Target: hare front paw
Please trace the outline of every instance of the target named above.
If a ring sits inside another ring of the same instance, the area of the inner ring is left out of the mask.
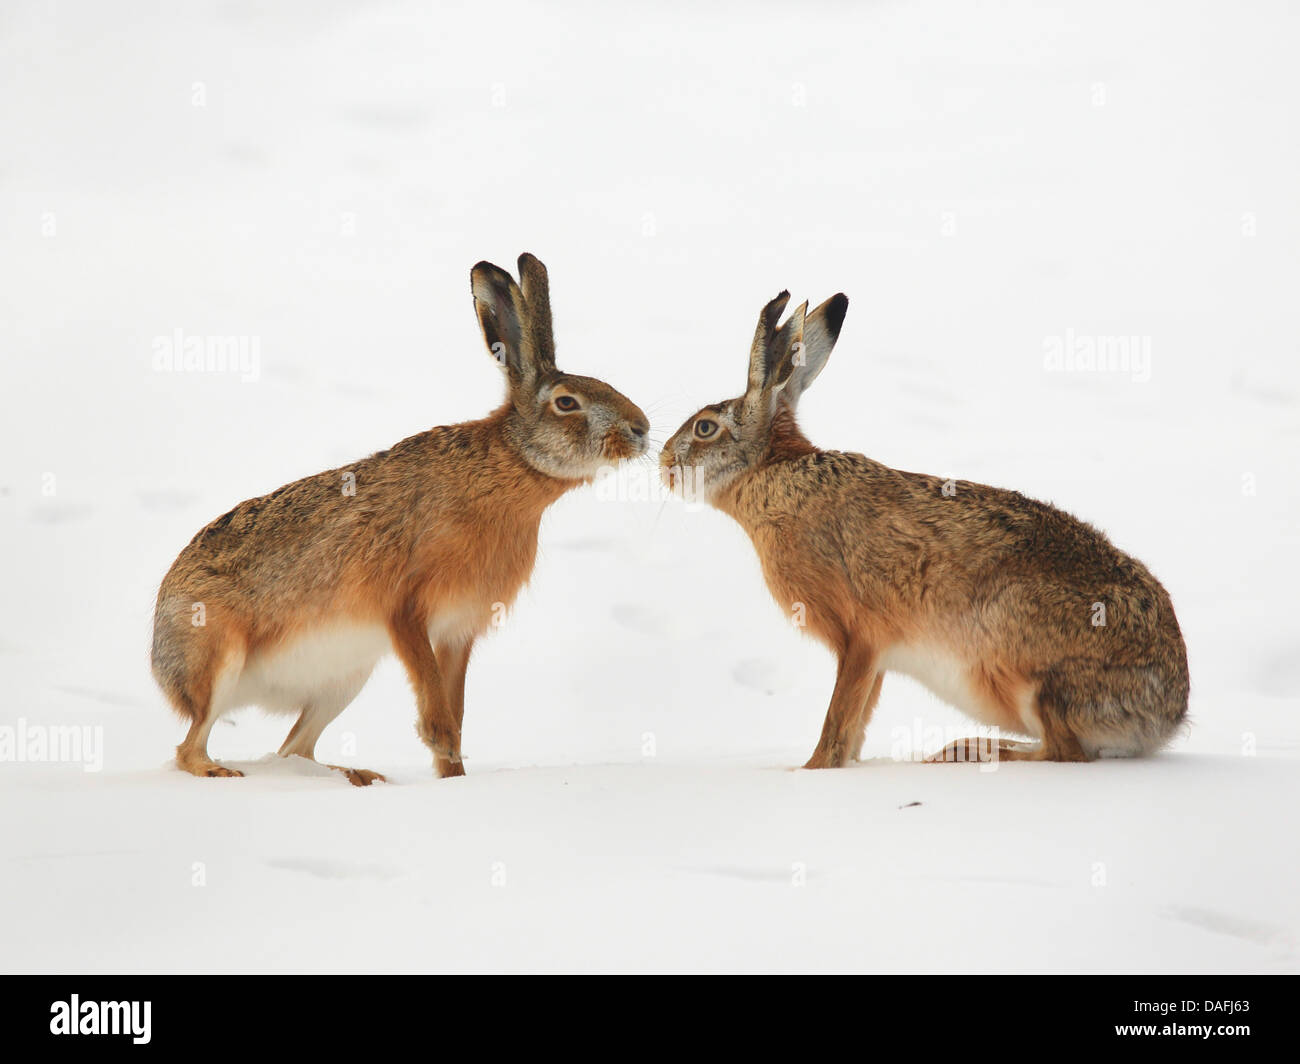
[[[466,775],[463,763],[459,755],[453,759],[441,756],[435,757],[435,766],[438,777],[443,778],[459,777]]]
[[[825,769],[845,767],[850,759],[850,752],[848,747],[840,743],[836,743],[828,747],[819,746],[803,767],[807,769]]]

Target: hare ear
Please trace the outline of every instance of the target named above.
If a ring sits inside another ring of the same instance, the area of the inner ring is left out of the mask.
[[[778,392],[783,392],[797,366],[802,360],[806,327],[808,302],[806,301],[793,311],[790,317],[773,336],[771,360],[773,367],[769,374],[767,388],[773,400],[771,406],[775,406],[775,397]]]
[[[534,346],[524,297],[514,280],[506,271],[484,260],[475,265],[471,272],[471,285],[476,314],[487,346],[514,386],[526,386],[535,379]]]
[[[848,299],[842,292],[829,299],[807,315],[803,325],[801,338],[793,343],[784,355],[776,376],[782,398],[793,410],[802,394],[822,370],[838,338],[847,311]]]
[[[778,332],[777,324],[790,298],[789,291],[783,291],[769,302],[761,313],[751,347],[746,396],[757,397],[766,389],[771,372],[775,365],[773,342]]]
[[[546,268],[541,261],[529,253],[523,253],[518,260],[519,275],[527,314],[527,326],[531,334],[535,362],[539,370],[555,369],[555,354],[552,316],[549,297],[549,281]]]

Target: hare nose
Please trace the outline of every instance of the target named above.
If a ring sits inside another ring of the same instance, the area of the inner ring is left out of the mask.
[[[636,437],[640,438],[646,436],[647,428],[639,424],[630,425],[630,430]]]

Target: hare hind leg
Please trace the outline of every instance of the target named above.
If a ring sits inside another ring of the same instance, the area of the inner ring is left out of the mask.
[[[231,708],[230,698],[245,658],[242,649],[230,648],[223,654],[219,652],[202,653],[191,669],[158,678],[175,708],[190,719],[190,728],[176,751],[176,763],[179,768],[193,775],[204,777],[243,777],[243,772],[220,765],[210,757],[207,751],[207,742],[212,728],[220,717]]]
[[[1010,740],[996,739],[987,736],[959,739],[948,743],[943,749],[923,758],[924,763],[989,763],[1004,760],[1020,760],[1031,759],[1038,749],[1038,744],[1030,745]]]
[[[1094,663],[1068,662],[1051,670],[1043,679],[1025,712],[1036,719],[1037,727],[1032,729],[1040,736],[1038,743],[1021,743],[1007,740],[967,739],[951,743],[940,753],[926,759],[932,762],[967,761],[1024,761],[1089,762],[1097,756],[1096,746],[1088,740],[1086,726],[1102,719],[1101,707],[1117,705],[1113,692],[1096,682],[1098,675]],[[1137,739],[1121,737],[1119,744],[1137,749]]]
[[[1075,759],[1143,757],[1156,751],[1172,737],[1185,716],[1187,691],[1185,675],[1171,675],[1171,671],[1157,665],[1113,665],[1089,659],[1073,659],[1062,662],[1047,674],[1040,686],[1035,708],[1044,729],[1044,745],[1050,748],[1064,745],[1061,737],[1065,734],[1082,755]],[[1044,759],[1062,760],[1067,758],[1048,756]]]
[[[1081,738],[1074,716],[1069,712],[1074,686],[1063,687],[1054,668],[1038,681],[1005,693],[1001,700],[1001,719],[995,716],[978,716],[982,720],[997,721],[999,727],[1012,732],[1036,736],[1037,742],[1006,739],[996,734],[956,740],[925,759],[927,763],[1026,761],[1084,762],[1092,760],[1095,755]],[[1072,682],[1073,674],[1066,674]]]
[[[925,758],[926,763],[1027,761],[1083,762],[1093,760],[1073,732],[1059,715],[1043,704],[1040,697],[1036,710],[1042,727],[1042,738],[1036,743],[984,737],[961,739],[950,743],[941,751]]]
[[[301,756],[315,761],[315,747],[323,731],[354,699],[369,678],[370,669],[355,675],[328,693],[318,695],[303,709],[278,752],[280,757]],[[383,775],[374,771],[327,764],[329,768],[339,771],[355,786],[366,786],[375,781],[388,782]]]
[[[1042,729],[1042,736],[1038,744],[1008,744],[1012,748],[999,751],[999,758],[1007,760],[1070,762],[1086,762],[1092,759],[1066,720],[1057,712],[1052,704],[1044,701],[1041,692],[1035,705]]]
[[[179,768],[193,775],[207,777],[240,777],[244,775],[241,771],[225,767],[210,758],[206,749],[208,736],[219,715],[208,712],[203,719],[195,718],[185,738],[177,748],[176,755],[176,763]]]

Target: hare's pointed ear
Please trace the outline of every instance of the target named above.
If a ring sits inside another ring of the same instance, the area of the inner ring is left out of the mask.
[[[498,266],[484,261],[474,266],[471,272],[471,285],[476,314],[488,349],[505,372],[512,387],[530,387],[538,376],[534,339],[526,302],[522,292],[511,276]]]
[[[746,395],[756,397],[766,389],[769,378],[774,367],[773,355],[774,341],[778,332],[777,324],[790,298],[789,291],[783,291],[766,305],[760,315],[751,347]]]
[[[800,397],[824,367],[840,333],[847,310],[848,298],[840,292],[809,313],[803,323],[802,334],[782,355],[782,361],[775,374],[776,385],[781,388],[781,400],[794,409]]]
[[[806,300],[793,311],[788,319],[774,334],[770,345],[769,370],[766,389],[772,399],[773,407],[778,392],[783,392],[797,363],[801,360],[807,319],[808,304]]]
[[[555,369],[555,352],[552,316],[549,295],[549,280],[545,265],[531,253],[523,253],[518,260],[519,275],[528,317],[528,327],[532,337],[535,362],[539,371]]]

